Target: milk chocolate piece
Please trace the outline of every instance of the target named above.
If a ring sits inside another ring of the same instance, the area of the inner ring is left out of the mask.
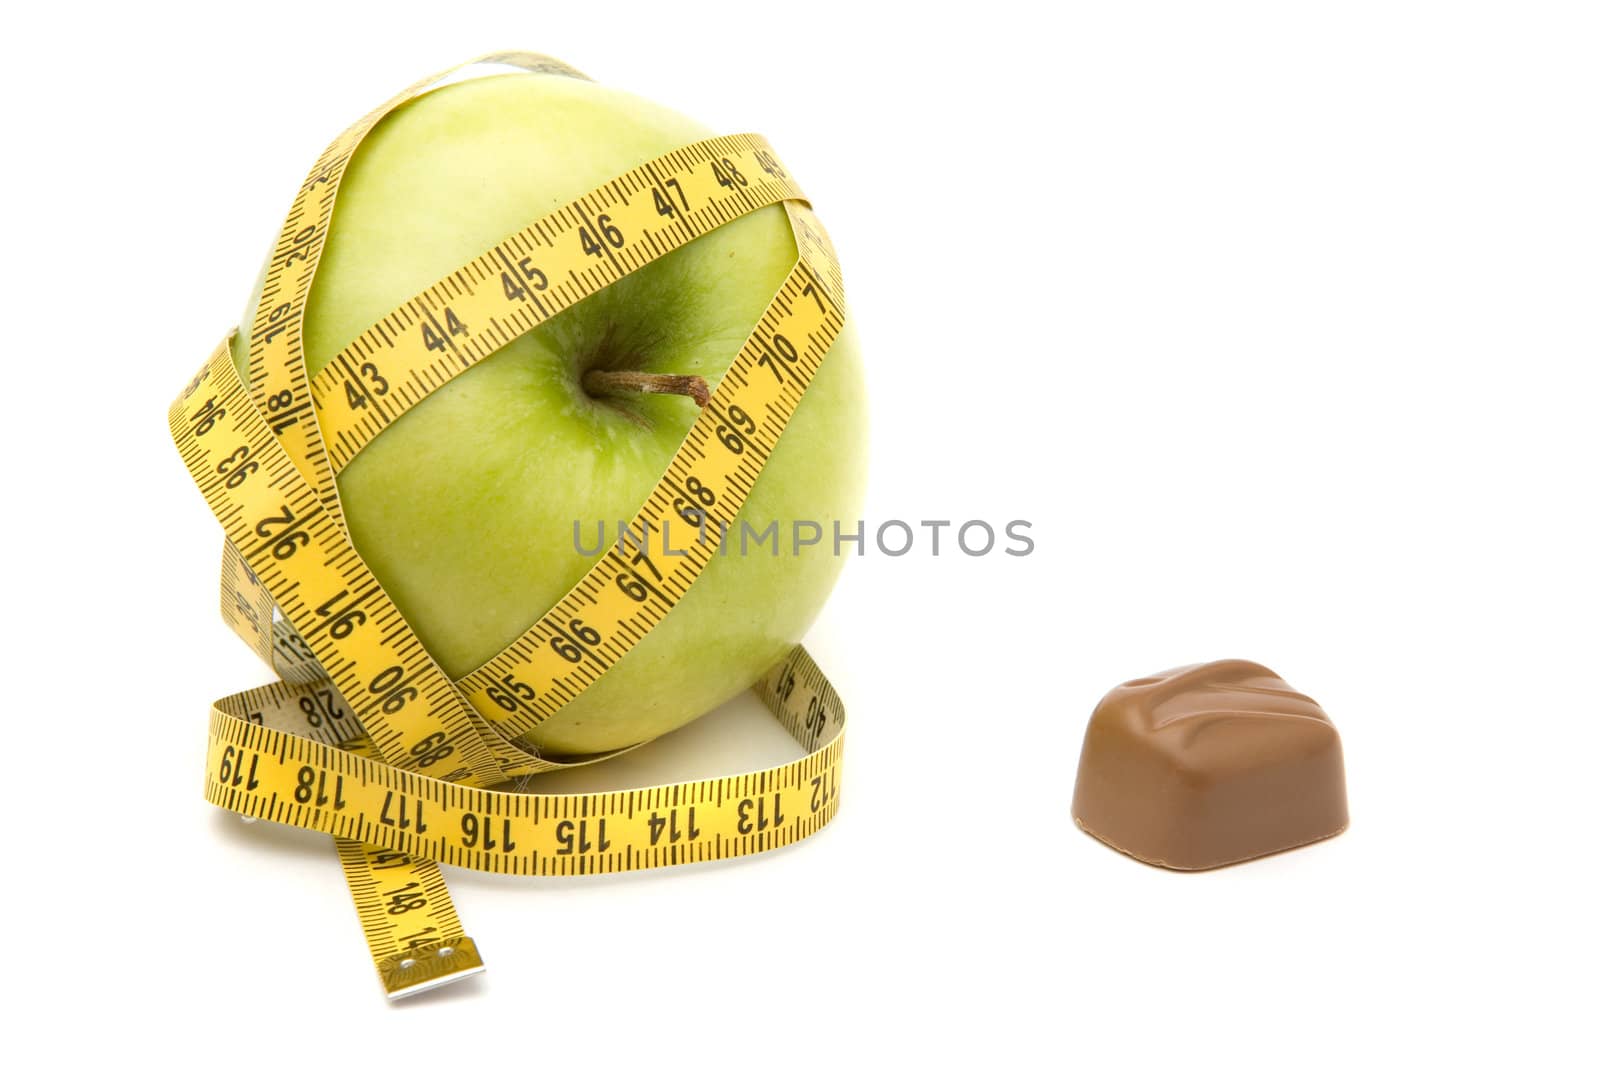
[[[1348,822],[1341,743],[1337,732],[1317,702],[1291,688],[1275,673],[1250,661],[1226,660],[1178,668],[1128,682],[1111,691],[1095,709],[1085,734],[1073,803],[1073,818],[1083,830],[1135,858],[1151,864],[1185,870],[1210,869],[1336,836]]]

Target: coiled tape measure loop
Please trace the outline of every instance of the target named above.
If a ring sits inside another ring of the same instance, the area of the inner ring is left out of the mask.
[[[310,379],[301,340],[304,312],[345,168],[365,134],[396,107],[466,67],[487,62],[582,78],[559,62],[527,53],[494,53],[417,83],[349,127],[320,157],[296,196],[272,255],[251,334],[248,380],[236,374],[226,337],[168,412],[172,436],[191,475],[225,531],[221,605],[224,619],[284,681],[218,700],[211,714],[205,796],[220,808],[332,834],[371,953],[390,997],[410,995],[482,970],[477,948],[461,927],[437,864],[524,875],[583,874],[640,869],[748,854],[791,843],[825,825],[836,810],[845,712],[831,685],[800,647],[758,684],[756,693],[807,754],[780,767],[742,775],[611,793],[533,795],[507,785],[529,775],[608,757],[550,760],[517,740],[592,684],[672,610],[714,553],[845,320],[838,266],[825,233],[769,145],[752,135],[708,139],[646,162],[506,238],[383,317]],[[430,657],[351,544],[338,500],[336,473],[382,430],[440,386],[558,312],[729,220],[782,203],[797,241],[798,258],[631,524],[662,526],[687,481],[717,489],[700,522],[706,534],[685,554],[656,559],[616,544],[522,636],[466,678],[452,679]]]

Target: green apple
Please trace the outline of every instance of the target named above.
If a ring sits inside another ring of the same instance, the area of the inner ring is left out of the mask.
[[[340,473],[338,483],[352,541],[439,665],[455,678],[469,673],[523,633],[596,562],[575,546],[576,520],[592,553],[600,520],[609,539],[633,516],[668,464],[699,409],[688,396],[589,394],[582,379],[591,368],[700,376],[714,387],[796,258],[795,244],[782,207],[769,206],[719,228],[552,318],[439,389],[384,431]],[[509,74],[449,84],[403,105],[369,133],[348,167],[306,311],[304,347],[311,374],[394,307],[509,234],[630,168],[713,132],[650,101],[594,83],[550,74]],[[525,739],[552,754],[597,753],[644,741],[680,726],[751,685],[804,636],[843,565],[832,546],[832,521],[855,530],[865,478],[865,400],[858,344],[849,328],[833,346],[739,516],[756,529],[810,519],[829,531],[820,550],[718,554],[667,617],[604,676]],[[261,284],[258,279],[233,349],[242,374]]]

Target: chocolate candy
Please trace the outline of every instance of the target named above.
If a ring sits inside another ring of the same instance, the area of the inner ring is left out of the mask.
[[[1341,743],[1337,731],[1319,705],[1264,667],[1241,659],[1178,668],[1128,682],[1111,691],[1096,707],[1086,731],[1073,803],[1073,818],[1083,830],[1135,858],[1154,865],[1187,870],[1210,869],[1317,841],[1339,834],[1348,823]]]

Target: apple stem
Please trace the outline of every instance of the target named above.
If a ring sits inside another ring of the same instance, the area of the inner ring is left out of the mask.
[[[693,398],[698,406],[703,407],[709,402],[710,389],[705,379],[696,375],[661,374],[633,371],[616,371],[592,369],[584,374],[582,381],[584,389],[592,395],[619,395],[643,393],[681,395]]]

